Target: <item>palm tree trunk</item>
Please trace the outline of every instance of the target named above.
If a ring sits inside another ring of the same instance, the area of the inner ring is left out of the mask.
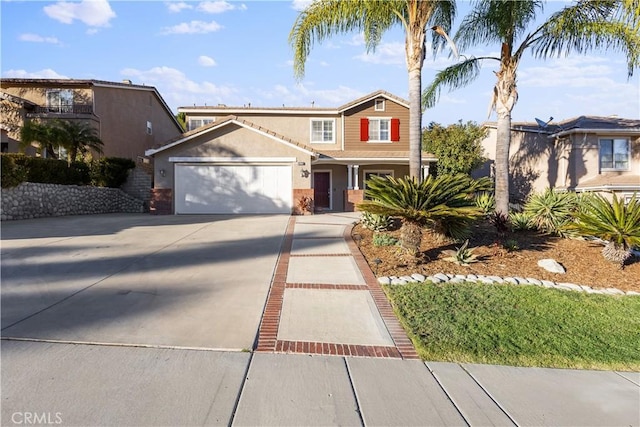
[[[422,130],[421,121],[422,114],[421,107],[421,71],[420,68],[409,70],[409,99],[410,103],[409,134],[409,173],[411,177],[419,181],[422,180],[421,166],[422,160],[421,134]]]
[[[517,95],[515,73],[517,67],[517,63],[506,64],[502,66],[500,71],[496,73],[498,80],[494,90],[494,99],[497,116],[496,156],[495,163],[495,209],[497,213],[501,213],[507,215],[509,211],[509,156],[511,140],[511,112],[517,101]]]

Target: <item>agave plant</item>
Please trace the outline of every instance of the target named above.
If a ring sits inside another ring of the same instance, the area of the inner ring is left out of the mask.
[[[393,220],[389,215],[383,215],[375,214],[368,212],[362,212],[361,218],[360,220],[363,227],[373,231],[379,232],[386,231],[392,226]]]
[[[495,198],[492,193],[487,192],[483,192],[476,195],[475,202],[477,206],[483,210],[484,215],[488,217],[495,208]]]
[[[575,193],[567,192],[557,192],[551,189],[547,188],[544,192],[532,194],[528,199],[524,207],[524,213],[531,218],[531,223],[535,228],[544,233],[554,234],[563,237],[567,236],[568,225],[573,221],[572,215],[577,209],[577,201]]]
[[[584,199],[582,207],[573,216],[577,219],[570,227],[582,235],[598,238],[607,242],[602,251],[603,256],[608,260],[616,263],[623,269],[625,261],[632,256],[631,248],[640,245],[640,201],[636,194],[626,206],[623,198],[618,199],[615,193],[611,202],[601,195],[594,195]]]
[[[444,175],[436,177],[430,176],[422,182],[412,178],[374,177],[367,181],[367,189],[364,194],[369,198],[357,205],[361,211],[382,215],[387,215],[403,218],[399,246],[415,257],[418,253],[422,238],[422,226],[429,226],[435,231],[456,239],[463,238],[471,221],[482,216],[482,210],[475,205],[474,196],[476,192],[489,190],[492,182],[487,178],[475,180],[464,174]]]
[[[469,240],[467,239],[463,245],[455,250],[444,250],[443,253],[449,255],[442,260],[453,262],[459,265],[468,266],[470,263],[477,262],[477,255],[473,254],[474,248],[468,248]]]
[[[511,225],[511,229],[514,231],[526,231],[532,229],[531,221],[531,217],[527,214],[523,212],[510,212],[509,217],[509,221]]]

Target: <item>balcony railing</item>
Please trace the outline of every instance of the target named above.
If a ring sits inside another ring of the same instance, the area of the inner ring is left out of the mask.
[[[72,105],[45,106],[37,106],[29,113],[34,114],[93,114],[93,110],[92,105],[78,104]]]

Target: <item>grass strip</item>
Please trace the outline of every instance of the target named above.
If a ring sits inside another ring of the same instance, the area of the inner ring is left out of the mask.
[[[469,284],[440,284],[422,283],[384,287],[400,319],[414,343],[419,354],[424,360],[507,365],[587,369],[610,369],[630,371],[640,371],[640,296],[612,296],[543,288],[532,286]]]

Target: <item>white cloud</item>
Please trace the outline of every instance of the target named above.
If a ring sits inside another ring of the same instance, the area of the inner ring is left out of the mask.
[[[301,11],[307,8],[314,0],[293,0],[291,5],[292,9],[296,10],[297,11]]]
[[[260,101],[269,106],[278,106],[283,105],[296,107],[309,106],[313,103],[316,107],[337,107],[365,95],[360,91],[344,86],[339,86],[333,89],[316,89],[309,85],[298,84],[292,87],[288,87],[283,85],[276,85],[270,90],[255,90],[253,92],[261,97]],[[255,98],[251,103],[257,105]]]
[[[174,13],[178,13],[185,9],[193,9],[193,6],[185,2],[181,2],[170,1],[166,2],[164,2],[170,12]]]
[[[55,37],[49,37],[41,36],[37,34],[29,33],[24,33],[19,36],[19,40],[22,41],[41,43],[60,44],[62,43]]]
[[[66,24],[71,24],[74,20],[78,20],[91,27],[110,27],[109,21],[117,16],[106,0],[84,0],[80,2],[59,2],[52,5],[45,6],[43,9],[46,14],[53,19]]]
[[[69,77],[62,75],[51,69],[44,69],[39,71],[33,72],[28,72],[25,70],[12,70],[7,71],[3,73],[3,77],[8,78],[31,78],[35,79],[39,78],[48,79],[68,79]]]
[[[357,55],[354,58],[368,63],[390,65],[406,65],[404,43],[398,42],[391,42],[389,43],[382,43],[376,48],[375,52],[369,53],[364,52],[364,53]]]
[[[217,64],[215,60],[208,56],[202,55],[198,57],[198,64],[205,67],[209,67],[216,66]]]
[[[240,7],[244,7],[246,9],[245,5],[240,6],[236,6],[226,1],[204,1],[197,6],[197,10],[201,12],[213,14],[218,14],[226,12]]]
[[[563,58],[555,59],[545,63],[541,66],[524,67],[519,70],[519,81],[518,83],[520,87],[572,87],[576,88],[585,87],[589,88],[594,87],[599,87],[613,81],[609,76],[614,72],[611,65],[605,58],[585,57],[580,57],[576,58]]]
[[[160,34],[204,34],[218,31],[224,27],[214,21],[209,22],[199,21],[193,21],[189,22],[181,23],[171,27],[165,27]]]
[[[214,84],[208,81],[198,82],[189,79],[184,72],[174,68],[163,66],[152,68],[148,70],[140,70],[132,68],[123,69],[120,73],[123,77],[138,83],[155,86],[170,106],[175,109],[180,106],[184,106],[196,104],[201,105],[205,104],[212,105],[219,103],[229,103],[231,99],[237,99],[236,91],[233,87]]]

